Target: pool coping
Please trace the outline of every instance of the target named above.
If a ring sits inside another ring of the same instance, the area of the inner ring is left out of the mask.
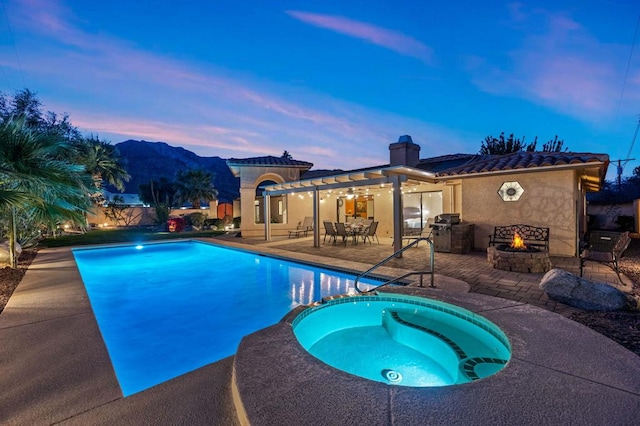
[[[192,424],[238,424],[232,401],[231,381],[234,357],[227,358],[126,398],[122,396],[70,248],[41,250],[0,316],[0,358],[3,373],[0,377],[0,424],[112,424],[116,422],[135,424],[161,424],[181,422]],[[606,360],[606,371],[615,371],[613,377],[624,376],[636,386],[640,373],[640,357],[593,331],[556,314],[518,303],[476,294],[439,290],[417,289],[421,292],[432,292],[464,307],[492,300],[499,306],[482,314],[500,325],[489,315],[512,315],[521,321],[521,316],[550,318],[549,325],[571,323],[569,331],[586,340],[577,347],[590,356],[579,363],[588,369],[592,364],[590,360],[597,355]],[[563,393],[579,395],[588,388],[603,396],[584,402],[586,413],[595,413],[618,411],[611,419],[623,424],[627,418],[637,417],[640,404],[637,391],[619,390],[619,386],[596,382],[564,372],[540,368],[542,372],[558,382],[563,378],[579,383],[577,387]],[[332,407],[336,416],[344,412],[344,422],[368,408],[367,395],[355,390],[348,394],[336,389],[345,398],[336,402],[335,396],[319,404],[326,409],[330,400],[337,404]],[[322,266],[317,257],[277,249],[202,239],[206,242],[275,255],[294,260],[307,260]],[[426,418],[423,409],[430,409],[424,395],[418,394],[417,399],[394,418],[387,418],[383,423],[411,424],[413,420]],[[548,402],[535,409],[536,397],[530,403],[523,398],[518,403],[527,409],[524,418],[550,424],[544,411],[564,409],[565,401]],[[279,414],[273,405],[262,405],[264,412],[253,424],[272,424]],[[298,412],[301,396],[293,392],[292,399],[281,401],[281,409]],[[325,259],[327,263],[355,270],[365,270],[371,265]],[[502,402],[491,400],[487,408],[499,413],[505,410],[509,413],[515,409]],[[427,394],[427,399],[449,398],[447,389]],[[547,351],[549,345],[546,340],[524,348]],[[265,334],[279,332],[286,324],[281,322],[264,330]],[[277,341],[283,351],[297,350],[294,343]],[[261,340],[274,344],[271,340],[255,333],[244,338]],[[513,322],[524,334],[528,326]],[[395,394],[386,392],[383,399],[396,398]],[[262,349],[259,344],[253,349],[254,355]],[[494,383],[488,381],[481,386],[491,387]],[[317,423],[324,423],[320,417],[313,417]],[[264,392],[264,388],[255,388],[256,393]],[[353,383],[350,374],[345,383]],[[560,357],[565,363],[575,361]],[[525,363],[531,369],[536,363]],[[247,356],[244,348],[240,358]],[[318,403],[317,394],[311,397]]]

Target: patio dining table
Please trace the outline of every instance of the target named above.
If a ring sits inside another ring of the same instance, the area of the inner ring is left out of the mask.
[[[347,231],[348,235],[352,236],[353,238],[353,242],[356,246],[358,242],[358,238],[362,235],[363,235],[364,231],[366,228],[364,224],[359,223],[355,223],[345,222],[345,228]]]

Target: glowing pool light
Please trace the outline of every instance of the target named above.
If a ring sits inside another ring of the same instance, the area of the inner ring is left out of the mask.
[[[506,335],[494,324],[482,317],[460,307],[431,299],[387,293],[375,295],[368,295],[335,299],[301,312],[292,323],[294,333],[303,347],[312,355],[333,367],[364,378],[393,385],[423,387],[447,386],[471,382],[494,374],[504,368],[511,356],[511,349]]]

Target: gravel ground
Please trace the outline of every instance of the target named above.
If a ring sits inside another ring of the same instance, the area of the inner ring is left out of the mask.
[[[572,314],[571,319],[581,323],[610,338],[629,349],[640,356],[640,312],[581,312]],[[7,268],[0,269],[0,314],[4,308],[14,290],[22,278],[28,267],[35,257],[36,250],[24,250],[20,258],[18,268],[14,270]],[[640,296],[640,239],[633,239],[620,264],[620,269],[634,282],[634,293]]]
[[[29,266],[35,257],[37,251],[33,250],[24,250],[19,259],[18,268],[14,269],[7,267],[0,269],[0,313],[2,312],[10,297],[24,275]]]

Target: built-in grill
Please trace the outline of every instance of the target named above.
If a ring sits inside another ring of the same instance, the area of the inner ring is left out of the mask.
[[[452,226],[460,223],[460,219],[459,214],[442,214],[435,217],[435,222],[429,225],[432,230],[434,246],[435,251],[442,252],[451,252],[452,244]]]

